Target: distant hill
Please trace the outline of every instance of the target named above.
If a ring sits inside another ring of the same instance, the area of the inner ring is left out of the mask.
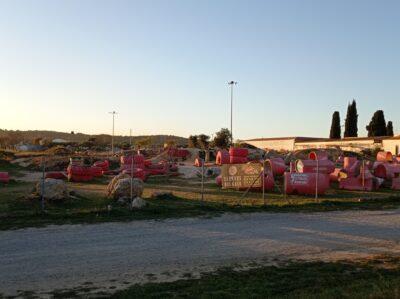
[[[82,142],[87,141],[91,138],[95,138],[97,140],[105,142],[111,142],[111,135],[107,134],[101,134],[93,135],[81,133],[71,133],[51,131],[30,130],[26,131],[12,130],[4,130],[0,129],[0,139],[10,139],[14,144],[19,142],[32,143],[34,142],[34,140],[39,138],[44,139],[51,141],[54,139],[63,139],[72,142]],[[151,144],[156,145],[163,145],[167,141],[173,140],[177,145],[187,145],[187,138],[171,135],[143,135],[141,136],[132,136],[133,143],[135,143],[144,140],[150,140]],[[115,135],[114,138],[114,143],[129,142],[130,140],[130,136],[120,136]]]

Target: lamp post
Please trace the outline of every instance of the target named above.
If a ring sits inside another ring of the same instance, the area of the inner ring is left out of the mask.
[[[114,155],[114,130],[115,118],[115,114],[117,114],[117,112],[113,111],[112,112],[108,112],[113,115],[112,131],[112,138],[111,143],[112,151],[112,155]]]
[[[232,145],[233,143],[233,111],[233,86],[238,84],[237,83],[236,81],[231,81],[227,84],[230,85],[231,89],[231,103],[230,120],[230,124],[231,140]]]

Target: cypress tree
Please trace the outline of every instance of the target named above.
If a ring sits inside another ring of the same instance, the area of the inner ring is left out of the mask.
[[[377,110],[374,114],[369,124],[366,128],[368,132],[368,137],[373,137],[386,136],[387,132],[386,121],[385,122],[384,112],[381,110]]]
[[[353,99],[352,103],[348,105],[347,113],[345,123],[345,128],[344,137],[357,137],[358,135],[358,115],[357,110],[356,101]]]
[[[388,121],[386,131],[386,135],[389,136],[394,136],[393,124],[392,121]]]
[[[340,119],[340,115],[338,111],[335,111],[332,116],[332,120],[331,125],[330,134],[329,138],[334,139],[340,139],[341,137],[341,132]]]

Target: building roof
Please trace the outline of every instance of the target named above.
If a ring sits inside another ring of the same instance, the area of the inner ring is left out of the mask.
[[[270,141],[289,140],[293,140],[296,142],[305,142],[321,140],[321,141],[328,140],[330,139],[326,138],[308,137],[302,137],[297,136],[293,137],[279,137],[263,138],[259,138],[243,140],[246,142],[251,141]]]
[[[378,137],[348,137],[340,139],[321,138],[315,137],[302,137],[298,136],[290,137],[279,137],[261,138],[257,138],[244,140],[244,142],[259,141],[274,141],[289,140],[293,140],[296,142],[302,143],[311,142],[330,142],[335,143],[335,142],[358,141],[366,141],[370,140],[376,142],[374,143],[379,143],[383,140],[398,139],[400,139],[400,135],[396,135],[398,136],[390,137],[386,136]]]
[[[347,138],[337,139],[331,139],[325,138],[317,139],[306,141],[298,141],[299,143],[306,142],[329,142],[333,143],[337,142],[356,141],[372,141],[375,143],[381,143],[383,139],[389,139],[386,137],[345,137]]]

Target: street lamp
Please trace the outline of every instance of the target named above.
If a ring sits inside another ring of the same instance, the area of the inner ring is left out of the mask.
[[[113,115],[112,131],[112,138],[111,143],[112,151],[112,155],[114,155],[114,129],[115,119],[115,115],[118,113],[114,111],[108,113]]]
[[[236,81],[231,81],[227,83],[230,85],[231,89],[231,115],[230,124],[231,140],[231,144],[233,144],[233,86],[238,84],[237,83]]]

